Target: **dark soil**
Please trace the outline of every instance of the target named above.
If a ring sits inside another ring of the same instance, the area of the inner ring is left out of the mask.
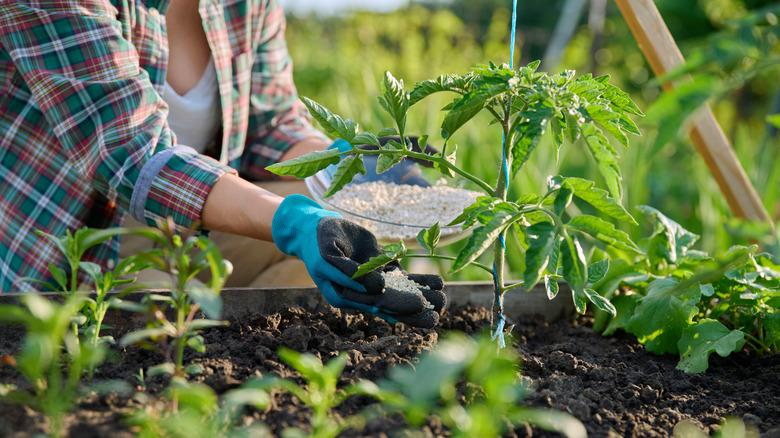
[[[705,375],[687,375],[675,369],[676,358],[651,356],[629,336],[604,338],[594,333],[584,320],[548,323],[540,320],[525,321],[515,328],[515,342],[524,360],[523,373],[532,379],[535,390],[526,401],[530,405],[551,407],[569,412],[584,422],[591,436],[664,437],[670,435],[676,423],[686,418],[712,432],[724,416],[735,415],[754,425],[766,436],[780,437],[780,356],[757,358],[742,354],[712,359],[710,369]],[[401,325],[391,326],[380,320],[326,309],[314,313],[296,307],[284,312],[233,323],[228,327],[206,331],[207,354],[194,354],[187,360],[204,366],[204,373],[197,378],[221,392],[237,386],[246,379],[275,373],[285,377],[298,377],[291,369],[280,363],[275,351],[281,346],[311,352],[325,361],[345,351],[349,358],[343,377],[344,383],[359,378],[375,379],[384,376],[389,366],[413,363],[418,355],[435,344],[440,334],[451,329],[472,333],[487,325],[489,313],[485,308],[456,308],[444,317],[438,330],[416,330]],[[132,436],[122,418],[141,405],[132,397],[94,396],[85,397],[74,414],[65,419],[69,437]],[[121,378],[152,395],[158,394],[165,383],[159,378],[147,380],[145,390],[134,377],[138,370],[160,362],[160,357],[152,352],[131,348],[101,367],[96,379]],[[254,411],[250,416],[269,425],[276,434],[290,426],[306,427],[310,413],[289,395],[275,394],[273,408],[264,413]],[[28,437],[42,430],[44,422],[38,414],[18,406],[3,406],[0,415],[0,436]],[[385,418],[371,423],[359,436],[388,436],[404,426],[400,418]],[[4,327],[0,338],[0,354],[13,354],[18,350],[21,330]],[[339,414],[346,415],[359,411],[369,400],[351,399],[339,409]],[[17,382],[19,377],[14,369],[4,365],[0,370],[0,382]],[[447,433],[432,419],[424,431],[430,436],[441,436]],[[518,436],[550,436],[546,433],[524,428],[517,431]]]

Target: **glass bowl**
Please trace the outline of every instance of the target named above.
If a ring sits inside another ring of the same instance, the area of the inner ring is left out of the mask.
[[[433,225],[427,224],[399,223],[372,217],[368,214],[352,211],[336,204],[324,196],[331,182],[331,176],[327,168],[305,179],[305,183],[312,197],[325,208],[341,213],[344,217],[365,227],[374,233],[380,244],[396,243],[401,239],[408,248],[419,249],[420,245],[416,239],[417,233]],[[460,225],[447,227],[440,222],[441,234],[439,246],[447,245],[460,240],[468,236],[468,230],[463,230]],[[369,172],[368,178],[362,176],[360,181],[351,183],[350,185],[383,180]],[[380,229],[389,227],[392,229],[394,235],[381,235]]]

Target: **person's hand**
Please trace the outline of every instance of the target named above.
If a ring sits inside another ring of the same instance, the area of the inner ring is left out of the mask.
[[[429,161],[406,158],[389,170],[379,175],[376,171],[376,167],[378,155],[363,155],[362,158],[366,171],[366,175],[356,175],[352,182],[357,183],[380,181],[398,184],[413,185],[424,187],[430,186],[430,183],[423,177],[422,173],[417,164],[427,167],[432,167]],[[351,145],[347,142],[343,140],[336,140],[328,149],[337,149],[343,152],[351,150]],[[423,152],[420,148],[417,136],[406,137],[410,144],[410,149],[416,152]],[[380,144],[385,145],[388,141],[393,140],[400,142],[400,138],[396,136],[388,136],[379,138]],[[424,152],[431,155],[438,152],[434,147],[427,145]],[[378,146],[368,145],[360,145],[359,148],[366,150],[376,150]],[[335,172],[337,165],[332,165],[325,170],[332,176]]]
[[[443,285],[441,278],[435,275],[413,275],[401,273],[424,287],[418,292],[386,288],[383,272],[375,271],[355,280],[351,278],[359,266],[380,253],[381,249],[372,233],[364,228],[343,219],[337,213],[325,210],[312,200],[302,195],[293,195],[286,198],[275,213],[272,224],[272,239],[283,253],[299,257],[304,263],[310,275],[325,298],[333,307],[358,310],[378,316],[392,323],[401,322],[418,327],[433,328],[438,322],[440,313],[446,303],[446,297],[442,291]],[[398,263],[385,266],[384,271],[400,269]]]

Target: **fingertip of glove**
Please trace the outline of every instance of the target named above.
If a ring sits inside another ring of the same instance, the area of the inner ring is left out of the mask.
[[[398,321],[418,328],[427,329],[431,329],[435,328],[439,321],[440,317],[439,313],[433,310],[427,310],[414,316],[398,317]]]
[[[432,289],[422,290],[422,292],[425,298],[430,304],[434,306],[434,310],[440,313],[446,307],[447,303],[447,297],[445,293],[441,290]]]

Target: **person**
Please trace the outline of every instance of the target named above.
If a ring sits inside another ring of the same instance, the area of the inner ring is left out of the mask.
[[[120,226],[126,216],[153,227],[170,217],[180,231],[199,227],[211,231],[219,246],[220,234],[242,243],[224,255],[235,262],[237,276],[251,285],[252,277],[295,255],[330,304],[422,327],[433,327],[446,301],[440,276],[408,275],[423,286],[422,293],[386,289],[379,271],[353,281],[351,277],[358,265],[381,251],[372,233],[349,222],[287,186],[284,198],[254,183],[271,180],[267,165],[338,145],[313,128],[306,109],[298,99],[285,40],[284,12],[276,0],[143,0],[128,2],[101,0],[0,0],[0,238],[0,291],[26,291],[34,289],[33,280],[49,280],[49,265],[66,267],[61,253],[35,230],[57,235],[86,226],[101,228]],[[108,267],[117,259],[121,243],[115,238],[91,251],[87,258]],[[401,269],[396,263],[384,269]]]

